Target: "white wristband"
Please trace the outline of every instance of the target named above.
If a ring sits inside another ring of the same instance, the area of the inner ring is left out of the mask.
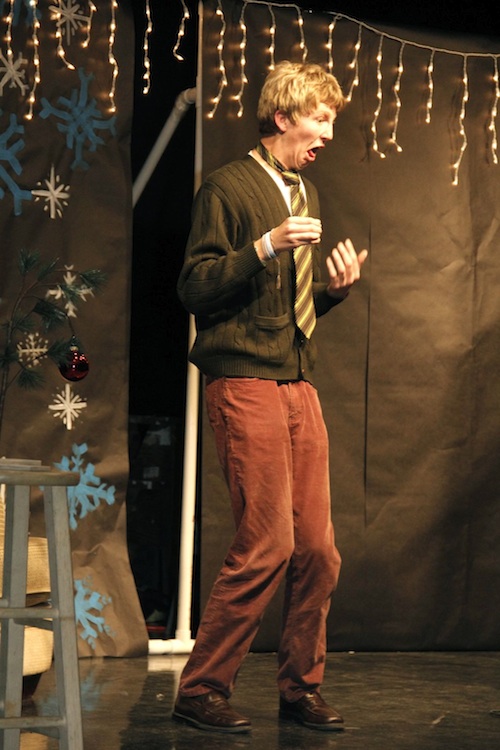
[[[278,257],[273,247],[271,239],[271,230],[262,236],[261,241],[263,250],[265,254],[268,259],[272,259]]]

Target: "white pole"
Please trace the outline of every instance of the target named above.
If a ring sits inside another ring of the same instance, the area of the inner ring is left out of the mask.
[[[133,185],[132,199],[134,208],[143,191],[166,148],[181,119],[187,110],[196,100],[196,89],[192,88],[179,93],[173,108],[152,149]]]
[[[174,639],[149,639],[149,654],[189,654],[194,644],[191,627],[192,591],[196,503],[197,455],[199,405],[199,391],[200,373],[192,363],[188,363],[186,401],[183,474],[183,481],[180,546],[177,613],[177,626]],[[189,342],[191,347],[194,340],[195,329],[193,316],[189,318]]]
[[[194,644],[191,624],[193,568],[195,530],[199,410],[200,372],[192,363],[188,362],[186,396],[182,502],[178,595],[177,618],[177,626],[174,639],[149,639],[149,654],[190,654]],[[202,159],[202,117],[201,74],[202,4],[199,2],[199,48],[197,81],[196,93],[197,116],[196,121],[195,168],[194,188],[195,194],[201,183]],[[194,318],[191,314],[189,321],[188,345],[190,350],[194,341],[196,333]]]

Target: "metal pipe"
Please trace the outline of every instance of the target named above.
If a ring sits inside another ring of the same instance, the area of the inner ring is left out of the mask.
[[[177,626],[174,640],[150,639],[149,644],[149,654],[189,654],[192,650],[194,643],[192,636],[192,595],[196,506],[197,468],[199,421],[200,372],[192,363],[188,362],[186,392],[182,503],[177,618]],[[194,192],[196,193],[201,183],[202,165],[202,135],[201,52],[198,54],[197,88],[189,90],[196,93],[196,106],[197,110],[195,144],[195,163]],[[190,314],[189,325],[188,346],[190,350],[194,342],[196,331],[194,317]],[[202,50],[202,6],[200,2],[199,7],[199,42],[198,49]]]
[[[139,173],[133,185],[132,196],[133,206],[135,207],[144,189],[155,169],[168,144],[180,121],[189,107],[196,101],[196,88],[191,88],[185,90],[178,95],[173,108],[158,137],[151,151]]]

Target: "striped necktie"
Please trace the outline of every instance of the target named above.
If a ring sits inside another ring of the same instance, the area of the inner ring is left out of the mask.
[[[296,325],[306,338],[310,339],[316,324],[316,317],[312,289],[312,251],[310,245],[303,245],[293,249],[293,256],[296,276],[294,309]],[[284,181],[291,189],[291,211],[293,215],[303,216],[307,215],[307,200],[301,189],[299,176],[297,171],[287,169],[259,142],[256,148],[257,151],[268,164],[281,173]]]

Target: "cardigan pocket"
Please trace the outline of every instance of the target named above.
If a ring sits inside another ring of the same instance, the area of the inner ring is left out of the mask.
[[[269,316],[255,315],[255,324],[258,329],[273,331],[285,328],[290,322],[290,315],[288,312],[279,316]]]
[[[281,365],[285,363],[289,356],[290,350],[293,345],[294,331],[294,326],[290,313],[286,313],[278,316],[270,316],[256,315],[254,319],[255,329],[255,334],[256,356],[270,363]]]

